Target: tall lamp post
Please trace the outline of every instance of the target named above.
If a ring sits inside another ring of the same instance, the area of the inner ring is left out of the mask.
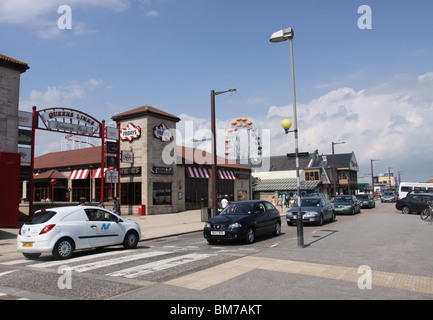
[[[334,145],[339,144],[345,144],[344,140],[343,142],[332,142],[332,152],[333,170],[333,194],[334,198],[335,198],[337,194],[336,185],[336,181],[338,180],[338,176],[336,171],[335,162]]]
[[[297,188],[297,204],[298,208],[297,219],[297,233],[298,247],[303,249],[304,245],[303,223],[301,209],[301,198],[300,185],[299,164],[298,137],[297,114],[296,101],[295,82],[294,65],[293,44],[292,40],[294,36],[294,31],[290,26],[289,28],[283,29],[273,33],[270,39],[270,42],[282,42],[290,39],[291,70],[292,76],[293,111],[294,122],[293,120],[294,127],[293,131],[295,136],[295,148],[296,166]],[[287,119],[283,119],[282,126],[287,134],[291,125],[291,121]]]
[[[372,195],[374,200],[375,195],[374,186],[374,181],[373,166],[373,162],[376,161],[380,161],[377,159],[371,159],[371,167],[372,183]]]
[[[236,89],[233,88],[225,91],[214,92],[216,91],[211,90],[211,116],[212,148],[212,157],[213,155],[212,164],[212,205],[213,209],[212,216],[217,216],[217,176],[217,160],[216,137],[216,129],[215,106],[215,96],[218,95],[229,92],[236,92]]]

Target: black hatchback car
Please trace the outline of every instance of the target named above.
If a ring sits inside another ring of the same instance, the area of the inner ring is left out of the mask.
[[[395,205],[397,210],[401,210],[403,214],[408,214],[412,212],[420,213],[421,211],[427,207],[427,201],[433,201],[433,194],[431,193],[412,193],[407,196],[407,197],[397,200],[396,205]]]
[[[205,224],[203,234],[209,243],[213,244],[220,240],[245,240],[246,243],[254,243],[255,237],[261,234],[272,233],[277,236],[281,234],[281,221],[280,214],[273,204],[267,201],[255,200],[250,201],[242,201],[231,203],[218,215],[208,220]]]

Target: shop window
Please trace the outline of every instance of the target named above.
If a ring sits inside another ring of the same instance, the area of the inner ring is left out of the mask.
[[[317,171],[305,171],[305,181],[318,181],[319,179],[319,172]]]
[[[172,187],[171,183],[161,182],[153,182],[153,205],[159,205],[172,204]]]
[[[136,182],[138,183],[122,183],[121,186],[121,198],[120,200],[121,204],[135,205],[142,204],[141,197],[141,182]]]

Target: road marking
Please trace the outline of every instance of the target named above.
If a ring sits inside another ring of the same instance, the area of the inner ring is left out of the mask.
[[[6,262],[1,262],[0,264],[3,265],[13,265],[27,263],[30,261],[27,259],[20,259],[18,260],[14,260]]]
[[[107,276],[133,278],[170,268],[184,264],[189,263],[207,258],[214,255],[212,254],[199,254],[194,253],[180,256],[157,261],[133,267],[107,274]]]
[[[65,265],[77,262],[93,259],[97,259],[101,257],[105,257],[125,253],[131,252],[134,250],[121,250],[117,251],[112,251],[96,254],[90,254],[85,256],[73,258],[66,260],[58,260],[42,263],[40,263],[29,265],[30,267],[39,268],[47,268],[60,265]]]
[[[178,278],[165,282],[165,284],[196,290],[203,290],[249,272],[257,269],[271,271],[309,276],[353,282],[358,282],[360,277],[357,268],[321,264],[305,262],[286,260],[248,256]],[[411,291],[422,293],[433,294],[433,277],[420,276],[372,270],[372,285]]]
[[[17,271],[19,270],[10,270],[12,271],[8,271],[1,273],[0,272],[0,276],[3,276],[9,274],[13,272]]]
[[[97,269],[122,263],[129,262],[146,258],[152,257],[169,254],[170,252],[155,251],[153,252],[148,252],[137,254],[120,257],[99,261],[85,264],[71,267],[70,270],[78,272],[84,272]],[[64,264],[68,264],[66,260]]]

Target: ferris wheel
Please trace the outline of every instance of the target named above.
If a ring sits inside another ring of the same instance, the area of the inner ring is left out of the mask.
[[[261,165],[262,148],[257,129],[252,122],[245,118],[238,118],[231,122],[231,126],[227,130],[225,140],[225,155],[226,159],[234,160],[238,163],[252,167]]]

